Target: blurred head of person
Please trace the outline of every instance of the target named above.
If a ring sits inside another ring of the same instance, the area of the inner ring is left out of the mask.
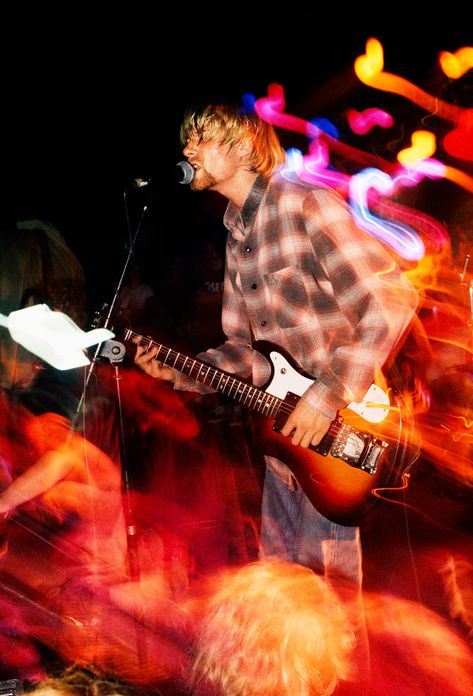
[[[268,559],[225,571],[214,580],[213,590],[199,605],[195,650],[191,678],[192,693],[196,695],[245,696],[328,696],[335,691],[340,681],[353,677],[351,658],[355,640],[353,630],[340,600],[330,585],[321,577],[301,565],[276,559]]]
[[[25,687],[24,692],[36,696],[145,696],[143,692],[131,685],[121,683],[119,679],[109,675],[104,675],[92,666],[79,666],[74,663],[65,668],[62,672],[48,676],[43,680]]]

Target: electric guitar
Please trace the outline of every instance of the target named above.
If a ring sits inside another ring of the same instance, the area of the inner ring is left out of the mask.
[[[315,380],[298,366],[284,349],[268,341],[256,341],[252,346],[268,360],[272,374],[264,387],[256,387],[206,363],[187,356],[145,337],[129,328],[123,328],[124,341],[140,337],[140,345],[157,348],[156,359],[242,404],[255,414],[252,420],[253,441],[262,453],[278,458],[289,467],[311,502],[325,517],[339,523],[357,524],[369,501],[371,492],[376,486],[385,484],[392,472],[387,452],[392,446],[383,435],[377,436],[345,422],[353,415],[356,419],[378,424],[385,419],[390,410],[389,396],[378,386],[373,383],[361,401],[351,403],[339,413],[318,445],[304,448],[292,444],[290,438],[281,436],[279,432],[301,396]],[[345,410],[352,412],[344,417]]]

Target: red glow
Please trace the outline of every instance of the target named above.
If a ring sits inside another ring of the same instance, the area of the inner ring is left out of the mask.
[[[458,126],[449,132],[445,137],[443,141],[443,146],[448,153],[457,158],[465,160],[473,161],[473,109],[470,109],[461,115],[458,121]]]

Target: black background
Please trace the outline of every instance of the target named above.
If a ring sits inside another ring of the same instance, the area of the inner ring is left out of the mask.
[[[176,250],[192,255],[206,237],[222,234],[221,217],[225,202],[210,194],[194,194],[177,180],[176,164],[182,157],[179,144],[179,124],[185,108],[195,103],[223,99],[240,100],[244,92],[265,97],[269,83],[277,82],[285,88],[288,112],[308,120],[323,115],[341,128],[341,139],[394,161],[395,152],[408,145],[411,131],[426,126],[424,112],[402,97],[370,89],[358,81],[353,70],[354,59],[364,52],[367,39],[373,35],[384,45],[385,69],[444,99],[471,106],[471,74],[454,85],[440,72],[437,62],[440,50],[454,51],[473,42],[469,20],[461,12],[414,2],[378,3],[292,2],[278,6],[268,3],[165,4],[161,3],[95,3],[3,3],[0,29],[1,223],[6,226],[17,220],[42,219],[59,228],[85,267],[91,303],[110,299],[126,258],[129,230],[134,233],[144,203],[149,207],[137,238],[137,251],[144,260],[146,273],[151,281]],[[342,114],[347,107],[360,108],[377,106],[393,113],[397,123],[388,137],[381,132],[363,141],[350,134]],[[432,214],[444,218],[458,189],[448,184],[428,199]],[[130,185],[135,177],[151,178],[151,185],[138,191]],[[283,133],[283,144],[305,147],[295,135]],[[428,125],[433,130],[443,127],[438,121]],[[124,209],[127,201],[129,224]]]

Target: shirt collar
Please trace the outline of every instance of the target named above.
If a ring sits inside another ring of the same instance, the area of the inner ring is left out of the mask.
[[[224,219],[224,224],[230,230],[235,228],[238,218],[243,222],[244,228],[252,223],[255,217],[257,210],[269,183],[269,178],[260,174],[255,180],[246,200],[240,215],[239,211],[233,203],[229,203],[225,212]]]

